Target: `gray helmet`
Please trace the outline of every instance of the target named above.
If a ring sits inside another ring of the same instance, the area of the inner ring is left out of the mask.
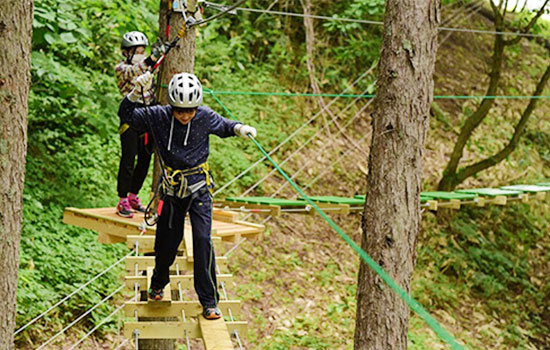
[[[202,86],[199,80],[195,75],[188,73],[175,74],[171,80],[168,87],[168,94],[169,102],[172,106],[182,108],[194,108],[200,106],[203,100],[203,95]]]
[[[125,33],[122,38],[121,47],[125,49],[137,46],[148,46],[148,40],[145,34],[138,31],[134,31],[126,33]]]

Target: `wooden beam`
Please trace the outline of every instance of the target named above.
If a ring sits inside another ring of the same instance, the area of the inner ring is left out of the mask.
[[[238,219],[239,213],[231,211],[228,211],[216,208],[213,208],[213,219],[216,220],[227,222],[233,222]]]
[[[185,311],[186,317],[196,317],[202,315],[202,305],[197,301],[173,301],[169,306],[156,306],[146,302],[138,302],[133,301],[125,303],[124,312],[127,317],[134,317],[136,310],[140,317],[178,317],[180,320],[182,316],[182,310]],[[229,313],[228,309],[230,308],[233,315],[241,315],[241,302],[238,300],[224,300],[219,302],[218,306],[224,315],[228,315]]]
[[[194,288],[194,275],[170,275],[170,282],[173,290],[178,290],[178,283],[180,283],[183,289],[190,289]],[[146,290],[147,286],[147,276],[134,276],[130,275],[125,277],[125,286],[131,290],[134,290],[136,282],[140,290]],[[229,274],[217,274],[216,276],[218,283],[223,282],[229,282],[233,280],[233,275]]]
[[[130,256],[126,258],[126,271],[134,273],[136,263],[139,271],[145,271],[149,267],[155,267],[155,256]],[[185,256],[178,256],[175,261],[173,265],[170,267],[170,271],[176,271],[176,264],[179,264],[180,270],[193,271],[193,263],[188,262]],[[227,266],[227,257],[216,257],[216,263],[220,266]]]
[[[121,243],[125,241],[125,239],[121,237],[117,236],[115,236],[102,232],[101,231],[98,235],[98,242],[102,244],[108,244]]]
[[[126,237],[126,244],[129,249],[133,249],[135,247],[135,243],[138,242],[139,250],[140,253],[149,253],[154,251],[155,236],[147,236],[131,235]],[[223,246],[221,237],[211,236],[212,240],[215,247],[216,251],[220,251]],[[178,249],[178,251],[183,251],[185,255],[183,240]]]
[[[139,339],[185,339],[185,331],[187,330],[190,338],[202,338],[200,327],[197,321],[188,321],[186,322],[128,322],[124,324],[123,333],[125,338],[132,339],[134,330],[139,330]],[[237,329],[241,337],[246,337],[248,333],[247,326],[247,322],[243,321],[237,321],[233,322],[225,322],[229,333],[231,333]]]
[[[207,320],[202,317],[199,317],[199,323],[204,344],[206,350],[234,350],[232,341],[228,330],[225,322],[223,318],[216,320]]]
[[[281,206],[276,205],[258,204],[242,203],[230,201],[220,201],[216,203],[220,206],[222,210],[229,210],[236,209],[238,210],[247,209],[251,210],[250,213],[267,216],[281,216]],[[258,210],[255,213],[254,210]]]

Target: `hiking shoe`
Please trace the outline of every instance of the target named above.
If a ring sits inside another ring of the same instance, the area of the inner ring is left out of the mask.
[[[149,299],[156,301],[159,301],[163,299],[164,293],[163,289],[157,289],[149,288],[148,293]]]
[[[130,207],[138,212],[143,212],[143,214],[146,210],[146,208],[142,205],[138,196],[130,194],[128,197],[128,201],[130,205]]]
[[[132,209],[129,203],[128,198],[121,198],[118,204],[117,205],[117,214],[120,216],[127,218],[132,218],[133,214]]]
[[[203,310],[203,317],[208,320],[215,320],[221,318],[222,316],[220,309],[217,307],[204,307]]]

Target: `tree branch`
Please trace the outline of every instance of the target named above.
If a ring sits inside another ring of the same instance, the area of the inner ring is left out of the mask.
[[[537,13],[526,26],[520,32],[520,33],[525,34],[529,32],[531,30],[538,20],[544,13],[545,8],[550,1],[550,0],[546,0],[545,2],[537,12]],[[523,37],[519,35],[512,39],[506,40],[505,39],[504,43],[506,46],[513,45],[517,44]]]
[[[532,113],[536,107],[539,99],[532,98],[523,113],[518,123],[515,128],[514,133],[508,144],[499,152],[492,156],[460,170],[457,175],[457,185],[464,181],[466,179],[484,170],[497,164],[510,155],[514,151],[518,144],[521,136]],[[539,96],[542,94],[547,83],[550,78],[550,65],[549,65],[537,85],[535,92],[533,96]]]

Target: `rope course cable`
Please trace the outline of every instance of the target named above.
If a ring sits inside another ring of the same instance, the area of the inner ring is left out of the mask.
[[[133,253],[133,250],[125,256],[119,260],[108,267],[90,280],[79,287],[71,293],[42,313],[17,330],[14,334],[15,335],[21,332],[34,323],[46,315],[52,310],[66,301],[83,289],[112,269]]]
[[[269,154],[271,155],[292,139],[299,133],[308,125],[316,119],[329,107],[338,100],[338,96],[330,102],[322,109],[318,112],[311,118],[303,124],[286,138],[272,149]],[[239,174],[229,181],[224,185],[213,193],[214,197],[239,179],[260,164],[267,158],[262,157]],[[364,72],[352,83],[350,87],[345,87],[344,92],[348,90],[355,85],[372,71],[375,67],[373,66]],[[212,94],[215,91],[209,90],[204,90]]]
[[[68,350],[72,350],[74,349],[92,334],[103,325],[108,321],[126,305],[123,303],[110,314],[103,319],[103,320],[84,336],[71,346]]]
[[[335,15],[331,17],[318,15],[307,15],[300,13],[287,12],[252,8],[237,7],[236,10],[248,12],[296,17],[306,17],[323,20],[355,23],[373,25],[382,25],[385,23],[380,21],[360,19],[339,17]],[[526,37],[549,39],[549,35],[525,33],[519,32],[500,31],[482,30],[467,28],[439,27],[439,31],[447,31],[471,33],[498,35],[508,35]]]
[[[370,257],[370,255],[363,250],[330,218],[326,214],[318,205],[305,194],[302,190],[270,156],[252,135],[249,135],[250,140],[254,143],[259,150],[271,163],[301,196],[307,201],[310,206],[316,210],[319,214],[341,237],[352,249],[358,253],[361,258],[410,308],[418,314],[439,337],[450,345],[453,350],[464,350],[463,346],[458,343],[455,338],[444,329],[419,303],[396,283],[386,272],[383,268]],[[216,95],[212,94],[213,97],[220,105],[233,119],[237,119]]]
[[[301,145],[282,161],[281,160],[280,165],[284,165],[289,160],[296,154],[323,132],[323,131],[329,127],[329,125],[336,122],[336,118],[332,118],[329,123],[325,125],[321,128],[312,136]],[[248,194],[256,188],[262,183],[275,173],[278,171],[274,169],[262,178],[240,195],[241,197]],[[338,130],[335,135],[340,135],[344,129],[348,127],[361,113],[356,113],[344,126],[342,130]],[[340,113],[341,114],[343,113],[358,101],[358,99],[355,99],[343,109]],[[364,107],[368,106],[372,101],[371,99]]]
[[[117,293],[121,291],[125,286],[123,285],[118,288],[110,294],[105,297],[99,302],[91,308],[81,315],[67,326],[60,331],[44,343],[39,347],[35,350],[40,350],[44,348],[48,345],[60,335],[62,334],[81,320],[88,315],[98,307],[105,303],[105,302],[111,298]]]
[[[315,94],[317,93],[277,92],[269,92],[247,91],[216,90],[204,89],[208,93],[212,92],[218,95],[231,95],[254,96],[270,96],[293,97],[327,97],[350,98],[365,98],[372,99],[377,96],[374,94],[347,94],[325,93]],[[434,95],[434,99],[510,99],[550,99],[550,95],[531,96],[529,95],[496,95],[492,96],[476,95]]]

